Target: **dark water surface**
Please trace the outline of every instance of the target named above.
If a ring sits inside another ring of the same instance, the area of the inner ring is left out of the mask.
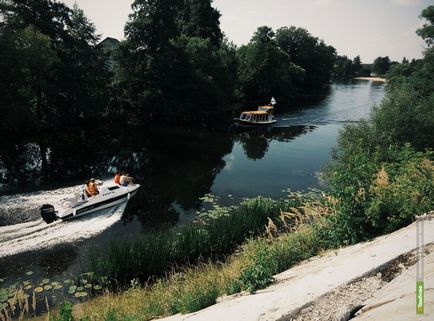
[[[103,133],[103,142],[81,141],[83,133],[66,138],[63,144],[61,137],[52,143],[48,142],[49,149],[48,162],[51,167],[46,177],[59,177],[59,182],[52,181],[53,186],[45,185],[43,190],[32,184],[22,184],[12,190],[5,183],[0,198],[0,282],[0,287],[17,281],[32,280],[36,283],[45,276],[54,281],[61,281],[86,268],[86,256],[91,247],[101,246],[113,240],[136,236],[151,229],[188,223],[196,217],[196,212],[208,204],[202,198],[209,194],[216,195],[219,205],[238,204],[243,198],[257,196],[284,197],[287,189],[300,190],[326,187],[319,174],[328,161],[339,131],[345,123],[357,121],[368,117],[373,106],[379,103],[384,95],[384,84],[366,81],[352,81],[344,84],[333,84],[329,95],[320,102],[291,113],[279,113],[279,106],[275,109],[279,120],[274,127],[239,131],[212,132],[202,129],[153,128],[137,134],[121,134],[115,138]],[[65,195],[75,191],[90,173],[103,179],[111,179],[111,172],[116,168],[128,170],[142,185],[137,195],[125,206],[100,212],[79,220],[47,226],[39,220],[39,205],[48,202],[54,202]],[[39,180],[42,163],[38,157],[40,150],[37,144],[30,144],[12,148],[0,158],[0,178],[12,178],[17,182],[24,180],[34,182]],[[83,148],[91,150],[91,157],[80,152]],[[24,274],[29,271],[34,273],[30,276]]]

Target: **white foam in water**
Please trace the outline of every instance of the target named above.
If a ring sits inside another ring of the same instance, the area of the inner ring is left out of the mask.
[[[81,239],[89,238],[99,234],[114,224],[119,221],[126,206],[125,203],[112,208],[101,210],[91,214],[69,221],[56,221],[48,225],[40,218],[34,221],[0,227],[0,257],[8,256],[28,251],[45,248],[49,248],[58,244],[75,242]],[[77,186],[58,190],[17,195],[13,196],[1,197],[0,199],[3,209],[7,210],[18,206],[25,210],[28,208],[38,207],[45,203],[49,203],[53,204],[73,193],[77,190]]]

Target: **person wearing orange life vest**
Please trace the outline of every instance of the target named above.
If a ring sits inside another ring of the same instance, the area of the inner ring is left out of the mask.
[[[87,183],[85,189],[86,195],[89,197],[95,196],[99,194],[99,191],[96,183],[94,178],[91,178]]]
[[[120,171],[116,171],[114,178],[114,183],[120,185],[121,185],[120,180],[121,176],[121,172]]]

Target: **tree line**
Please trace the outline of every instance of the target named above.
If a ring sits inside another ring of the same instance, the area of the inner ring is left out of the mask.
[[[221,114],[231,114],[238,105],[253,105],[265,103],[273,96],[283,105],[289,105],[294,98],[319,94],[332,78],[354,77],[363,70],[359,55],[352,60],[336,54],[336,50],[302,28],[282,27],[274,31],[268,26],[259,26],[249,43],[238,48],[225,37],[220,27],[220,14],[212,5],[212,0],[135,0],[125,30],[125,39],[111,55],[98,46],[100,39],[93,24],[76,5],[72,8],[53,0],[7,0],[0,3],[0,104],[2,119],[1,132],[25,137],[34,132],[52,133],[80,127],[85,133],[105,125],[116,126],[121,119],[124,126],[158,123],[181,124],[203,124]]]

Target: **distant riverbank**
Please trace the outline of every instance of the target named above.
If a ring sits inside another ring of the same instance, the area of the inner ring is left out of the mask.
[[[356,77],[353,79],[358,80],[367,80],[379,82],[386,82],[386,79],[381,77]]]

